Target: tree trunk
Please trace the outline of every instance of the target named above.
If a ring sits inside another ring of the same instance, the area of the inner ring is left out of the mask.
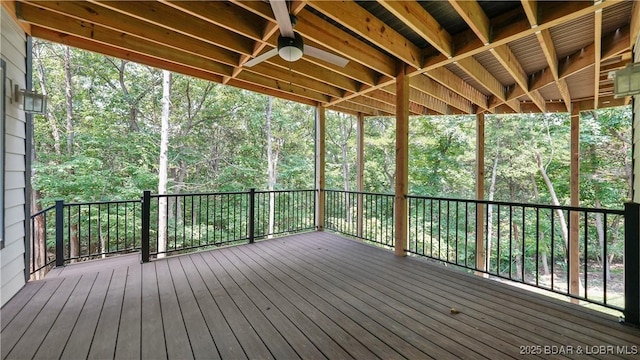
[[[74,132],[73,119],[73,102],[72,85],[71,62],[70,47],[66,46],[64,48],[64,60],[65,82],[66,115],[67,146],[67,151],[68,155],[73,155]]]
[[[277,166],[279,154],[279,150],[274,148],[274,140],[272,134],[272,98],[270,95],[267,100],[266,113],[266,125],[267,147],[267,160],[268,180],[269,202],[268,234],[268,238],[272,238],[275,230],[275,194],[274,192],[277,181]]]
[[[66,122],[67,144],[67,153],[69,156],[73,156],[74,136],[73,109],[72,73],[71,72],[71,60],[70,47],[65,45],[64,50],[64,61],[65,83]],[[79,239],[76,232],[72,232],[70,240],[70,258],[75,258],[79,257],[80,248]],[[73,175],[74,172],[72,168],[69,172]],[[75,262],[78,260],[71,260],[71,262]]]
[[[52,106],[47,108],[47,112],[44,114],[45,118],[51,127],[52,137],[54,141],[54,151],[59,158],[61,156],[60,133],[58,125],[55,120],[55,117]],[[47,79],[46,77],[44,65],[43,65],[39,55],[38,47],[34,47],[34,59],[36,63],[37,75],[39,80],[40,86],[40,90],[43,95],[48,95],[46,88],[46,83]],[[35,148],[32,148],[32,154],[35,153]]]
[[[543,164],[540,152],[536,151],[534,156],[540,173],[544,180],[552,199],[552,204],[556,206],[560,205],[553,185],[547,174],[546,170]],[[568,250],[568,230],[566,220],[564,214],[562,210],[558,209],[556,213],[559,219],[561,226],[562,234],[565,246],[565,250],[569,251]]]
[[[548,263],[548,254],[546,251],[542,250],[540,254],[541,260],[542,258],[543,271],[545,275],[549,276],[553,276],[550,271]],[[532,171],[531,175],[531,179],[533,187],[534,195],[534,199],[536,203],[539,203],[539,192],[534,173]],[[552,252],[555,250],[551,249],[549,250]],[[523,260],[524,258],[524,253],[523,255]]]
[[[492,243],[493,219],[493,205],[487,205],[487,231],[486,242],[487,246],[485,260],[486,258],[486,270],[489,271],[490,270],[490,266]],[[497,146],[492,167],[488,198],[489,202],[494,200],[496,183],[497,173],[497,167],[499,162],[500,142],[498,139]],[[497,269],[499,273],[499,265]]]
[[[524,274],[522,272],[522,266],[523,266],[522,262],[523,256],[517,256],[515,257],[516,267],[516,278],[521,280],[522,281],[526,280],[520,275]],[[516,247],[518,249],[522,249],[522,245],[519,234],[519,229],[517,223],[514,221],[512,224]],[[510,276],[512,275],[511,273]]]
[[[161,123],[161,137],[159,163],[158,188],[158,194],[167,194],[168,170],[168,154],[169,132],[169,127],[171,84],[171,72],[163,70],[163,83]],[[158,231],[158,259],[165,256],[167,240],[167,198],[162,196],[159,200],[158,212],[159,210]]]

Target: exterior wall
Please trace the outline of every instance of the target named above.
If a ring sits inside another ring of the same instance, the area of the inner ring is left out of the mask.
[[[6,63],[5,109],[4,166],[4,247],[0,251],[0,300],[2,306],[25,285],[25,274],[26,184],[26,119],[25,114],[12,98],[13,85],[18,84],[21,89],[25,88],[26,60],[26,36],[24,32],[7,12],[4,7],[0,7],[0,35],[0,51],[1,57]]]
[[[633,110],[634,114],[633,119],[633,178],[632,201],[636,203],[640,203],[640,95],[635,95],[633,103],[634,108]],[[634,62],[640,62],[640,37],[638,35],[634,49]]]

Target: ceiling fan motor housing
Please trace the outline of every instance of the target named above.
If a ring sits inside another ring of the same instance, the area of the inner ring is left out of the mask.
[[[293,62],[301,58],[303,54],[303,50],[304,46],[302,37],[296,32],[294,32],[294,38],[279,36],[278,39],[278,52],[281,58],[287,61]]]

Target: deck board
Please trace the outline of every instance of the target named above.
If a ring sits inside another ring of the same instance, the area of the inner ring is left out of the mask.
[[[57,269],[41,280],[31,282],[2,308],[1,359],[50,358],[111,358],[302,359],[394,359],[521,358],[521,346],[640,346],[640,329],[618,323],[614,317],[589,309],[412,257],[400,258],[387,251],[324,232],[313,232],[245,245],[171,257],[140,265],[138,255],[78,263]],[[591,356],[604,359],[635,358],[631,354],[604,353]],[[452,306],[459,310],[459,314],[451,314]]]

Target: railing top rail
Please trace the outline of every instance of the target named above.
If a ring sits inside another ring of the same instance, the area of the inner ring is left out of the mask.
[[[256,194],[273,193],[281,193],[300,192],[314,192],[317,190],[313,189],[298,189],[294,190],[256,190],[255,192]]]
[[[244,195],[249,194],[249,190],[244,191],[222,192],[205,193],[207,192],[197,193],[191,193],[157,194],[151,194],[150,196],[153,198],[175,197],[179,197],[202,196],[209,196],[232,195]]]
[[[473,203],[489,205],[510,206],[514,206],[528,208],[538,208],[554,210],[561,210],[586,212],[597,213],[603,213],[619,215],[624,215],[624,209],[593,208],[570,206],[545,204],[525,203],[521,203],[500,201],[496,201],[473,199],[462,199],[439,197],[434,197],[415,195],[407,195],[407,199],[421,199],[441,201],[449,201],[467,203]]]
[[[386,193],[364,192],[352,191],[348,191],[336,189],[326,189],[323,191],[328,192],[344,193],[353,194],[361,194],[366,195],[381,196],[385,196],[394,197],[395,195],[396,194]]]
[[[139,203],[142,201],[138,199],[136,200],[114,200],[106,201],[88,202],[84,202],[64,203],[65,207],[70,206],[78,206],[97,205],[118,204],[135,203]]]
[[[32,219],[36,217],[52,210],[55,209],[55,205],[52,205],[35,213],[30,216],[31,218]]]

